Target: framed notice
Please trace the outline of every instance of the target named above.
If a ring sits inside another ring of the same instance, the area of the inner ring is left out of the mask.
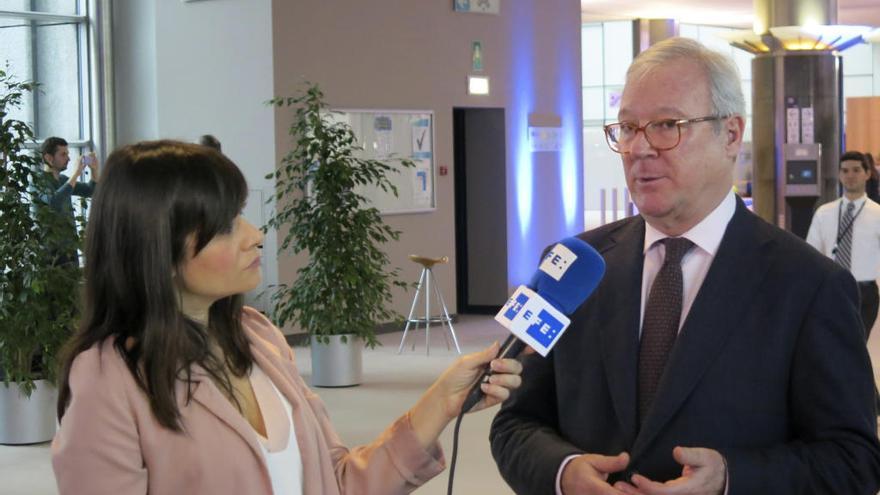
[[[397,170],[387,176],[397,189],[398,196],[376,187],[361,188],[357,191],[363,195],[383,214],[404,214],[434,211],[436,207],[435,184],[435,162],[433,150],[434,134],[434,114],[430,111],[343,109],[333,109],[333,119],[349,123],[362,149],[360,157],[392,162]],[[415,167],[403,167],[394,159],[408,159],[414,163]]]

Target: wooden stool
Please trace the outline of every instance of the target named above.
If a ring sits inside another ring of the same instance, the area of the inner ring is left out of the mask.
[[[447,324],[457,351],[461,355],[460,349],[448,310],[442,295],[435,281],[433,285],[434,293],[442,309],[442,314],[437,316],[431,316],[431,293],[433,274],[432,267],[437,264],[444,264],[448,262],[448,257],[431,258],[410,254],[409,259],[414,262],[422,265],[422,270],[406,323],[398,351],[398,355],[402,352],[409,329],[412,324],[424,324],[426,333],[426,355],[430,354],[430,323]],[[412,317],[424,286],[425,310],[424,317]],[[443,333],[448,349],[450,349],[448,338]],[[412,347],[415,351],[415,342]]]

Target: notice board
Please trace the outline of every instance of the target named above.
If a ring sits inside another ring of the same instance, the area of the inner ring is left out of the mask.
[[[383,214],[401,214],[433,211],[436,207],[435,192],[435,165],[433,149],[434,135],[434,120],[432,111],[394,110],[333,109],[332,120],[346,122],[352,129],[362,149],[359,153],[359,157],[385,161],[397,170],[388,174],[388,178],[397,188],[398,197],[377,187],[361,187],[356,190]],[[396,159],[409,159],[416,167],[404,167]]]

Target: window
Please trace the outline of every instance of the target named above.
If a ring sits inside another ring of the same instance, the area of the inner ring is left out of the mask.
[[[25,97],[22,107],[14,111],[13,118],[31,123],[38,141],[33,146],[38,147],[46,137],[59,136],[68,141],[71,154],[71,165],[83,153],[98,148],[95,144],[105,142],[93,127],[93,122],[105,122],[92,117],[101,114],[93,102],[100,99],[102,85],[91,79],[97,51],[90,26],[98,25],[95,18],[96,4],[108,0],[0,0],[0,64],[19,81],[36,81],[39,85],[38,89]],[[74,201],[75,214],[84,214],[87,204],[86,200]],[[89,180],[87,168],[80,180]],[[69,164],[68,171],[74,168]]]
[[[0,62],[19,80],[32,80],[39,83],[39,89],[28,96],[22,108],[17,111],[14,117],[32,124],[38,141],[50,136],[60,136],[68,141],[74,158],[84,150],[92,148],[96,137],[92,131],[91,74],[91,53],[88,27],[91,19],[86,15],[86,0],[0,0]]]

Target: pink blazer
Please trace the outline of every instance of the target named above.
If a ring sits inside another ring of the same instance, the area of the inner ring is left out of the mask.
[[[152,415],[146,395],[140,389],[110,340],[81,353],[74,361],[70,376],[72,399],[51,447],[53,467],[60,494],[117,495],[272,494],[271,483],[255,432],[200,368],[194,369],[194,378],[199,382],[188,405],[182,383],[177,392],[185,433],[176,433],[161,426]],[[407,494],[444,470],[445,463],[439,444],[426,451],[418,445],[407,414],[397,420],[370,445],[346,449],[331,425],[322,400],[307,387],[297,371],[293,354],[280,331],[265,317],[253,308],[244,308],[243,325],[257,364],[292,405],[295,432],[303,463],[303,494]]]

